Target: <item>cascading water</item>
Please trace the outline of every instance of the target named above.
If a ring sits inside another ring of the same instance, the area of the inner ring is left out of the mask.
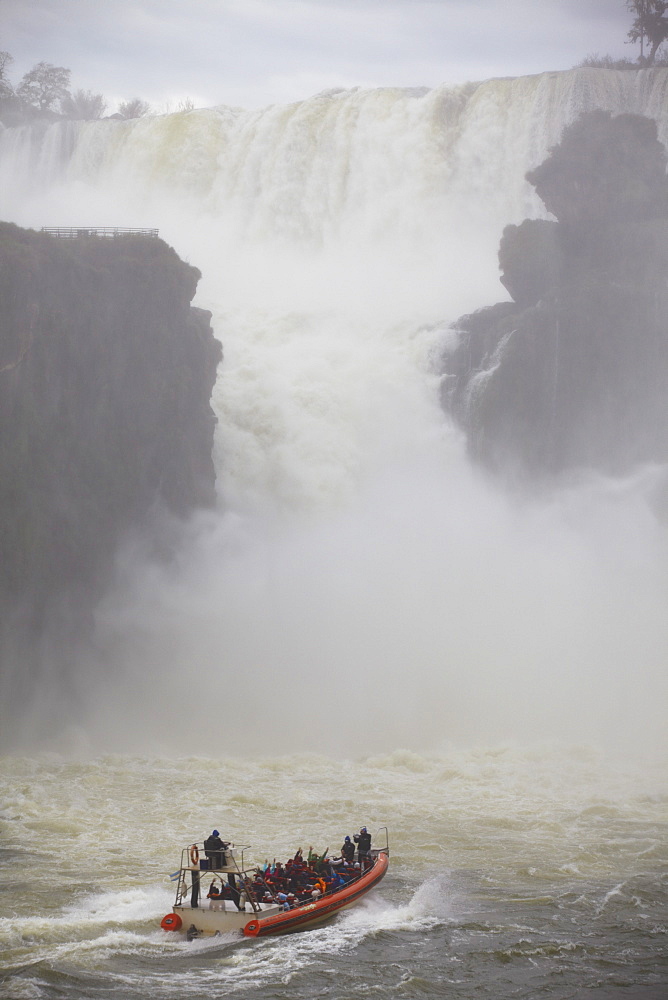
[[[542,211],[524,178],[577,113],[595,107],[652,114],[668,140],[668,71],[578,71],[429,91],[339,92],[253,114],[225,108],[134,121],[60,125],[0,133],[0,214],[23,225],[159,226],[163,237],[203,272],[197,302],[211,310],[226,353],[215,393],[220,506],[183,526],[175,560],[166,568],[129,549],[120,556],[118,586],[99,610],[94,647],[76,664],[68,692],[44,689],[29,739],[72,751],[113,750],[97,760],[8,757],[0,760],[1,821],[12,873],[0,921],[4,996],[23,996],[248,997],[287,1000],[323,993],[365,998],[374,989],[399,997],[446,994],[455,998],[609,997],[636,985],[634,997],[655,1000],[665,982],[665,801],[659,757],[638,766],[630,757],[665,747],[666,537],[645,500],[654,470],[618,484],[589,479],[539,502],[509,500],[469,467],[460,439],[440,410],[437,357],[458,314],[501,299],[495,256],[502,227]],[[230,939],[185,943],[157,928],[174,897],[165,876],[175,865],[175,849],[217,826],[232,839],[252,842],[255,860],[312,843],[323,848],[361,823],[391,827],[392,868],[375,900],[314,933],[242,946]],[[629,757],[609,764],[587,745],[607,738]],[[74,701],[75,726],[56,740],[52,724]],[[500,746],[498,742],[556,740],[571,746]]]
[[[656,115],[662,140],[668,139],[668,70],[621,72],[581,70],[446,89],[331,92],[294,105],[251,112],[222,108],[121,122],[69,123],[4,131],[0,136],[1,214],[24,225],[155,225],[180,254],[204,271],[197,302],[211,309],[226,354],[213,400],[220,418],[216,446],[222,512],[187,529],[179,576],[144,567],[128,554],[123,588],[100,609],[99,654],[127,683],[86,705],[98,731],[116,739],[120,717],[128,719],[126,684],[162,703],[152,739],[179,717],[182,687],[191,674],[211,689],[240,695],[247,686],[279,682],[272,706],[254,710],[268,741],[281,732],[290,745],[310,745],[310,735],[284,731],[293,685],[352,685],[361,695],[346,715],[345,738],[363,730],[365,746],[448,739],[617,734],[622,715],[637,710],[654,736],[663,728],[660,717],[627,682],[628,657],[643,642],[646,678],[656,692],[666,635],[661,611],[665,580],[655,554],[666,542],[632,486],[621,496],[601,483],[546,509],[525,509],[522,516],[469,470],[459,438],[439,409],[436,359],[458,314],[504,297],[497,278],[496,251],[502,226],[543,210],[523,174],[542,159],[569,120],[594,106]],[[340,724],[320,728],[317,745],[336,747],[343,734]],[[628,587],[644,595],[632,624],[623,615]],[[233,739],[245,722],[235,717],[226,729]],[[629,544],[627,521],[644,524]],[[608,586],[610,566],[624,583]]]

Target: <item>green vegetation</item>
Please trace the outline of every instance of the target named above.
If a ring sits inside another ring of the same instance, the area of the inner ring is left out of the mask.
[[[7,73],[14,60],[8,51],[0,51],[0,120],[7,125],[21,124],[37,116],[55,118],[62,116],[76,120],[94,120],[102,117],[107,107],[107,103],[103,95],[87,90],[70,91],[70,70],[44,62],[39,63],[25,74],[15,88]],[[141,117],[149,113],[150,108],[148,103],[137,97],[120,103],[115,117],[129,119]]]
[[[118,109],[118,113],[122,119],[132,119],[142,117],[148,113],[150,109],[148,103],[138,98],[134,98],[128,101],[121,102]]]
[[[637,61],[626,58],[616,59],[608,55],[589,54],[577,66],[619,70],[636,70],[640,68],[654,66],[668,66],[668,50],[662,47],[668,36],[668,0],[626,0],[627,9],[636,16],[627,35],[629,42],[640,45]]]
[[[96,94],[91,91],[77,90],[73,94],[64,96],[60,101],[62,113],[68,118],[82,120],[93,120],[101,118],[106,108],[106,103],[102,95]]]
[[[634,43],[638,42],[640,46],[639,64],[643,66],[654,66],[657,53],[660,47],[668,37],[668,0],[627,0],[626,6],[636,16],[628,33],[629,40]]]
[[[17,96],[26,104],[36,108],[40,111],[53,111],[55,103],[60,103],[69,96],[69,85],[70,71],[62,67],[58,67],[45,62],[40,62],[35,67],[25,74],[16,92]]]

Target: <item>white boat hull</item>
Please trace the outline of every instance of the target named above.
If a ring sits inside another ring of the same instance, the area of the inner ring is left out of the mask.
[[[255,913],[248,903],[245,910],[238,910],[233,901],[229,900],[216,902],[216,909],[209,908],[207,902],[202,906],[194,908],[187,904],[175,906],[174,911],[182,920],[182,932],[186,933],[193,924],[199,933],[209,934],[235,932],[240,932],[253,916],[263,918],[275,915],[283,911],[278,905],[260,904],[261,913]]]

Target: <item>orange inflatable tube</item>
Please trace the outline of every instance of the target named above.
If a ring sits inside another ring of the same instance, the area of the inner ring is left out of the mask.
[[[285,933],[303,928],[310,923],[319,921],[333,914],[338,910],[351,904],[364,895],[384,877],[388,867],[389,859],[387,854],[380,852],[372,867],[360,878],[336,892],[322,897],[316,902],[301,905],[296,908],[265,918],[252,919],[243,927],[243,935],[250,937],[255,937],[278,933]]]

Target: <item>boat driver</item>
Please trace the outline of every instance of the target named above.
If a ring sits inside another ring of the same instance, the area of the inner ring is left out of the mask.
[[[215,870],[226,866],[225,849],[230,845],[221,840],[218,829],[214,829],[211,834],[204,842],[204,849],[207,859],[209,859],[209,869]]]

